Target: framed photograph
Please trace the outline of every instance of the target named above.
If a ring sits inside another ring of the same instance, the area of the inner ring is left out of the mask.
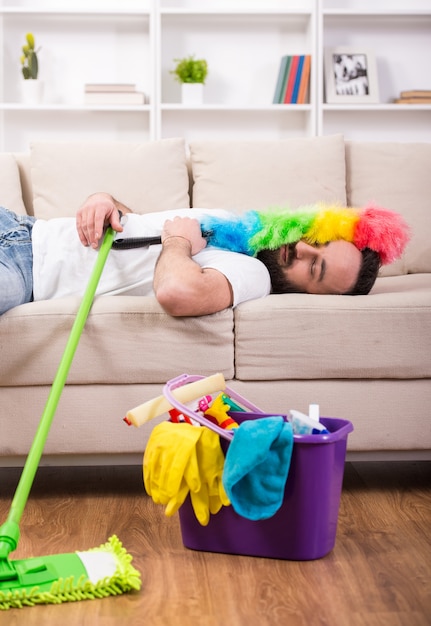
[[[347,47],[338,47],[325,50],[325,80],[326,102],[331,103],[355,104],[360,103],[379,103],[379,98],[375,55],[372,51],[359,48]]]

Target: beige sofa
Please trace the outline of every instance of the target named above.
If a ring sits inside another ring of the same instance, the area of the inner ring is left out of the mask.
[[[310,402],[318,402],[322,415],[351,419],[355,429],[349,439],[349,458],[376,456],[431,458],[431,212],[431,145],[421,144],[347,142],[340,136],[267,142],[192,142],[189,147],[179,138],[141,144],[33,144],[27,154],[0,154],[0,203],[20,213],[27,211],[43,218],[72,214],[91,192],[106,189],[137,212],[189,206],[191,190],[193,206],[226,208],[236,210],[327,201],[359,206],[372,201],[402,213],[412,227],[413,238],[401,260],[386,268],[369,296],[274,295],[202,318],[170,318],[152,297],[101,297],[95,301],[64,390],[45,450],[44,463],[139,463],[153,422],[139,428],[127,427],[122,419],[126,411],[161,393],[164,382],[182,373],[206,375],[222,371],[228,385],[266,411],[284,412],[291,408],[306,411]],[[21,305],[0,317],[0,465],[20,464],[28,451],[80,301],[76,297]]]

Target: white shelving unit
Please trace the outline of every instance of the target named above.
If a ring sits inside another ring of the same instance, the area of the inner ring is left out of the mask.
[[[431,140],[431,105],[397,105],[392,103],[402,89],[431,88],[431,74],[428,61],[431,37],[431,0],[241,0],[51,0],[0,0],[0,150],[27,150],[31,140],[112,140],[141,141],[181,135],[188,141],[196,139],[271,139],[339,133],[364,140]],[[324,98],[324,49],[343,45],[376,50],[380,104],[326,104]],[[272,101],[281,57],[286,54],[312,54],[309,103],[301,105],[273,105]],[[207,59],[209,67],[204,104],[196,107],[184,107],[180,101],[180,87],[170,73],[174,66],[174,59],[190,55]],[[20,87],[22,80],[19,59],[21,47],[27,31],[33,32],[40,47],[40,78],[46,86],[42,105],[31,107],[21,104]],[[147,104],[138,106],[87,106],[82,103],[85,82],[131,82],[148,95]]]

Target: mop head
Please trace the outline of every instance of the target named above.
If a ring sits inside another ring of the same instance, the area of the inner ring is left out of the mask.
[[[0,609],[4,610],[42,604],[57,604],[89,599],[98,599],[113,595],[118,595],[135,590],[139,590],[141,586],[140,573],[131,565],[132,557],[126,552],[118,538],[114,535],[104,544],[99,547],[83,552],[32,558],[7,562],[13,572],[8,581],[0,568]]]
[[[358,209],[333,205],[317,204],[300,207],[294,211],[284,208],[274,207],[265,211],[248,211],[241,215],[232,214],[230,218],[208,215],[201,218],[201,225],[209,245],[253,256],[263,249],[274,250],[286,244],[292,244],[302,239],[313,245],[342,239],[352,243],[360,250],[368,247],[378,253],[382,265],[390,264],[401,256],[410,237],[408,225],[399,214],[370,203],[362,209]]]

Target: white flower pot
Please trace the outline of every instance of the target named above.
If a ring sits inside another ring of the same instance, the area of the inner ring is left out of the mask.
[[[43,82],[38,79],[26,79],[21,82],[21,98],[23,103],[29,105],[37,105],[41,103],[43,99]]]
[[[199,105],[203,104],[203,97],[204,87],[203,83],[182,83],[182,104],[187,105]]]

